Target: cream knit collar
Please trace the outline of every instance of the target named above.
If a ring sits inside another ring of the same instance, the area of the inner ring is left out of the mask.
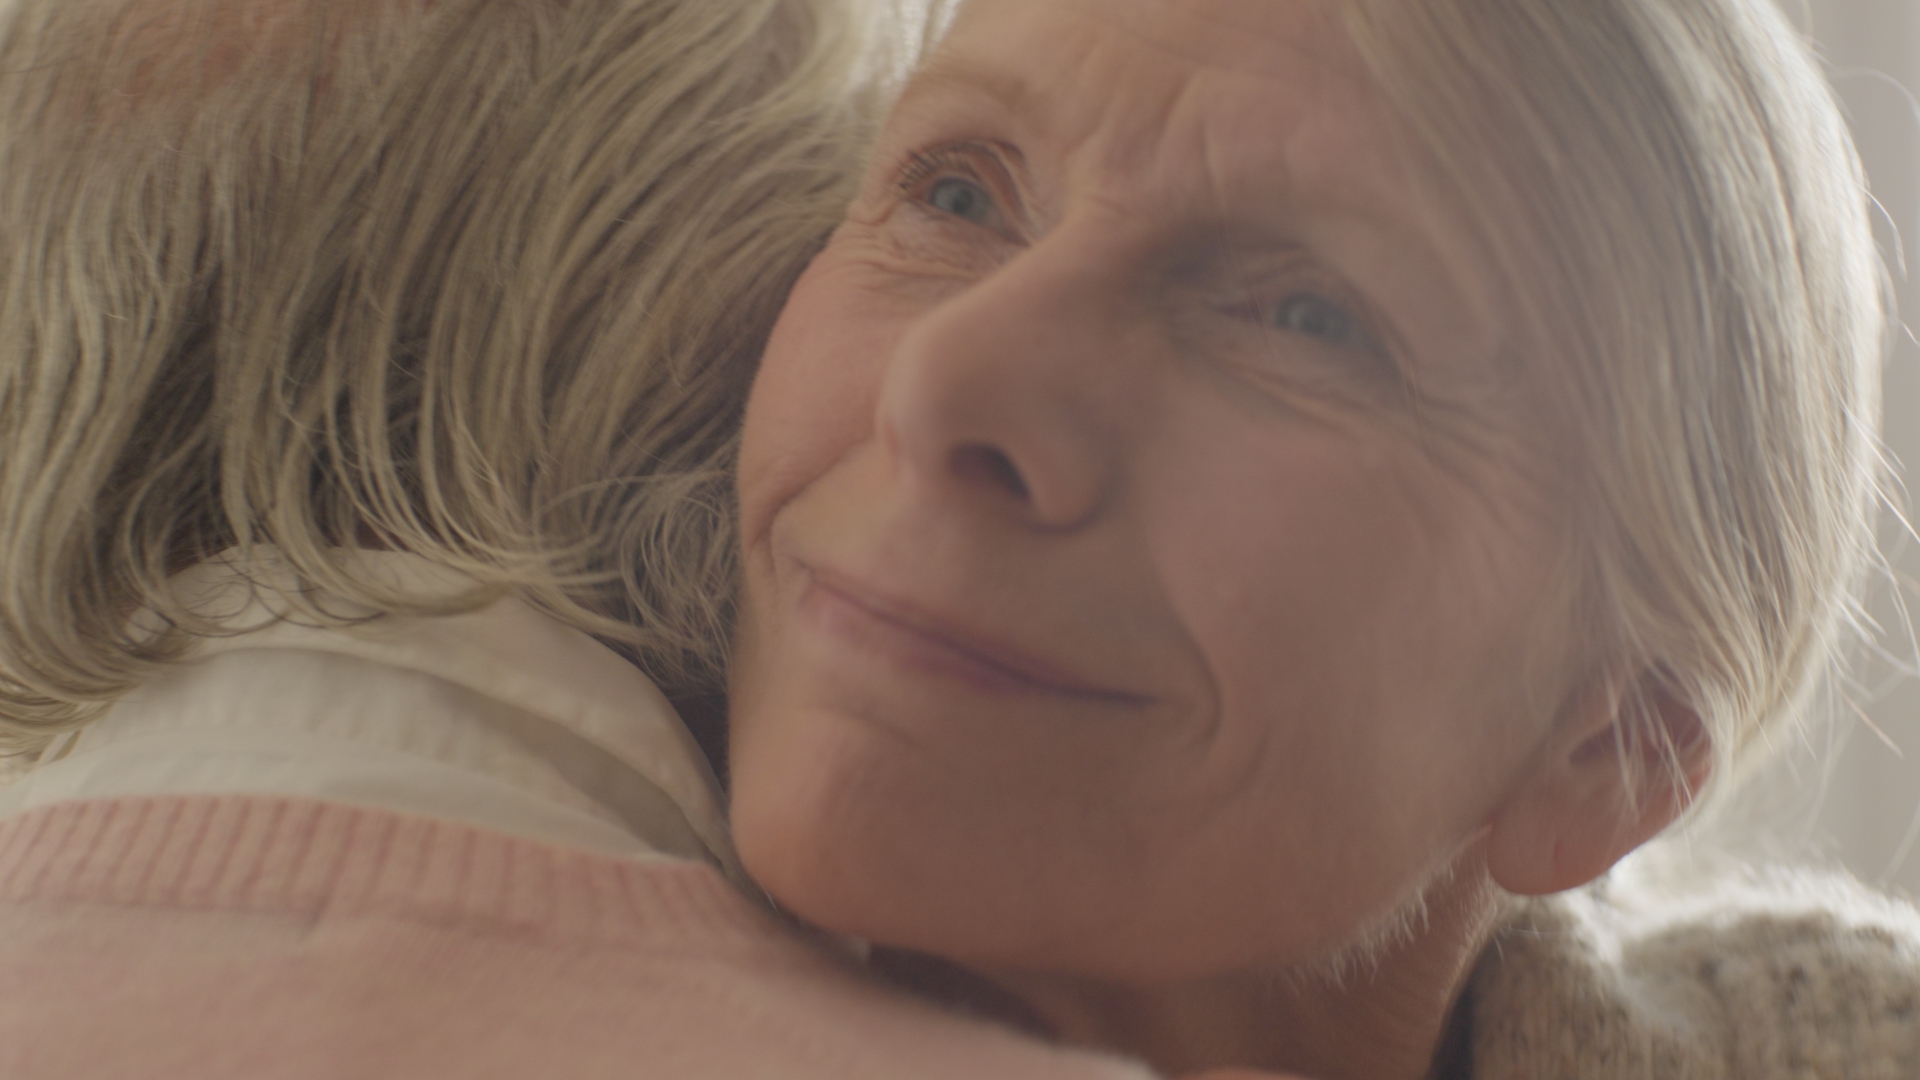
[[[1624,873],[1621,881],[1529,903],[1494,937],[1470,984],[1475,1080],[1813,1080],[1920,1080],[1920,913],[1907,903],[1872,892],[1845,875],[1806,869],[1727,870],[1671,888]]]
[[[102,719],[51,751],[40,765],[0,791],[0,817],[61,800],[164,794],[248,794],[304,796],[448,819],[605,854],[701,858],[743,882],[729,839],[717,783],[687,730],[652,681],[601,643],[508,597],[469,613],[434,617],[382,616],[344,626],[306,626],[275,605],[276,589],[292,586],[292,576],[268,550],[243,567],[230,559],[211,560],[175,579],[182,593],[236,634],[197,641],[187,660],[122,698]],[[461,584],[425,559],[397,553],[366,553],[372,569],[398,586],[429,594]],[[327,610],[354,617],[350,605],[328,603]]]

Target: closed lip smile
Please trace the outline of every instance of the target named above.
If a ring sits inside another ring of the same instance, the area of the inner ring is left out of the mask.
[[[932,670],[990,690],[1037,693],[1130,705],[1146,704],[1150,699],[1144,695],[1091,684],[1051,665],[963,629],[907,603],[872,592],[837,573],[802,563],[808,584],[803,604],[822,604],[829,610],[821,613],[836,635],[860,638],[911,667]]]

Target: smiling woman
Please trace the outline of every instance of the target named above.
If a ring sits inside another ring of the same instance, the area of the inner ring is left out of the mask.
[[[1108,976],[1181,977],[1239,960],[1289,957],[1391,920],[1441,851],[1485,817],[1553,719],[1532,707],[1571,676],[1566,608],[1545,601],[1565,538],[1543,429],[1500,368],[1511,338],[1479,251],[1439,213],[1436,187],[1394,163],[1385,107],[1328,12],[1274,5],[1267,46],[1229,64],[1188,59],[1247,33],[1153,4],[1096,24],[1056,5],[974,5],[896,112],[850,220],[797,287],[770,347],[750,417],[741,481],[751,610],[735,690],[740,829],[752,838],[760,762],[790,759],[792,748],[761,750],[761,700],[811,708],[848,734],[781,725],[766,736],[854,739],[834,768],[779,777],[890,804],[912,791],[928,818],[878,820],[899,851],[879,866],[937,886],[904,905],[876,882],[840,879],[891,921],[915,924],[978,912],[980,962],[1048,959],[1105,966]],[[1019,879],[1071,883],[1055,901],[987,915],[961,885],[1026,856]],[[1190,842],[1205,826],[1224,850],[1286,850],[1295,858],[1228,864]],[[1058,78],[995,95],[992,80],[1041,70],[1047,54],[1069,57]],[[1237,924],[1200,900],[1226,894],[1261,898]],[[1121,909],[1086,905],[1087,893],[1136,897]],[[988,775],[1009,799],[982,804],[975,785]],[[782,860],[804,850],[802,837],[781,837]],[[962,674],[961,694],[925,667]],[[802,835],[841,836],[785,817]]]
[[[1252,1064],[1332,1077],[1706,1075],[1783,1076],[1793,1055],[1744,1059],[1732,1033],[1679,1035],[1605,987],[1639,975],[1587,963],[1592,985],[1527,996],[1485,951],[1515,911],[1578,954],[1584,930],[1514,900],[1583,887],[1745,769],[1826,668],[1870,547],[1882,310],[1864,191],[1831,96],[1780,16],[1760,0],[1321,2],[1314,0],[972,0],[892,111],[848,217],[793,290],[770,343],[747,414],[740,475],[745,594],[732,671],[734,828],[748,869],[790,909],[827,928],[870,938],[916,982],[985,1001],[1056,1037],[1132,1050],[1168,1070]],[[1850,959],[1886,977],[1864,998],[1820,1005],[1855,1019],[1859,1070],[1920,1068],[1920,1035],[1895,1021],[1920,984],[1912,915],[1859,902],[1910,935]],[[1501,1013],[1554,999],[1562,1016]],[[1767,1019],[1726,998],[1720,1018]],[[1628,1016],[1610,1036],[1582,1016]]]

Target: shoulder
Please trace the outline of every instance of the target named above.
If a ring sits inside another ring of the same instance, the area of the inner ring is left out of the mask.
[[[1153,1080],[1144,1066],[1040,1042],[1003,1027],[941,1011],[891,989],[764,910],[704,862],[607,857],[454,823],[336,804],[249,796],[62,803],[0,823],[0,1075],[12,1080],[121,1076],[207,1080],[565,1076],[577,1080],[729,1080],[747,1076],[798,1080]]]
[[[1622,881],[1526,904],[1496,933],[1472,983],[1477,1077],[1484,1079],[1557,1074],[1604,1080],[1617,1076],[1730,1077],[1753,1080],[1813,1074],[1841,1076],[1920,1076],[1920,911],[1835,872],[1769,869],[1722,876],[1680,890]]]

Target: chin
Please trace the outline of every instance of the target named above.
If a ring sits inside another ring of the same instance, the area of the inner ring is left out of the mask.
[[[1019,937],[1021,921],[1036,914],[1017,905],[982,903],[992,877],[973,868],[912,808],[899,805],[897,785],[880,783],[846,752],[832,756],[773,751],[763,758],[751,744],[736,760],[731,811],[735,843],[746,871],[782,909],[816,928],[880,944],[937,955],[970,965],[1008,952],[1003,936]]]
[[[831,750],[819,741],[787,737],[769,741],[749,737],[736,742],[731,765],[731,823],[737,850],[747,873],[785,910],[819,929],[873,939],[891,930],[878,915],[911,907],[910,899],[897,896],[900,874],[885,871],[887,858],[878,850],[884,843],[884,822],[875,821],[875,808],[883,805],[846,745]]]

